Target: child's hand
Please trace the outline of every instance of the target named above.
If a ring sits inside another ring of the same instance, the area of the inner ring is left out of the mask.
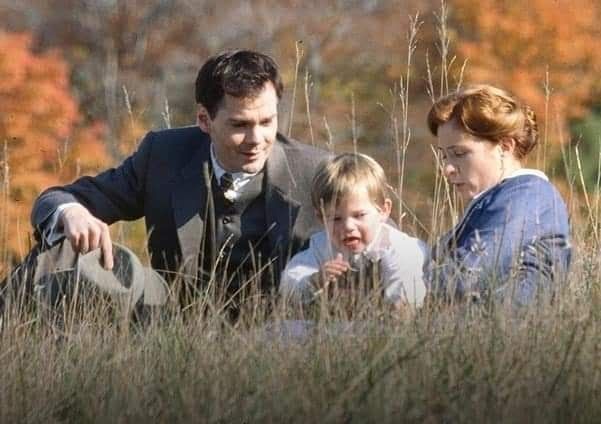
[[[338,253],[335,259],[328,261],[323,264],[321,269],[322,279],[322,283],[324,287],[330,283],[335,281],[341,276],[345,274],[350,267],[349,261],[344,260],[342,254]]]

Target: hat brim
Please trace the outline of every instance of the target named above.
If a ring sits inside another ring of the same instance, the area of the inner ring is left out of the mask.
[[[130,249],[113,242],[114,267],[110,270],[105,269],[101,263],[101,249],[97,249],[79,257],[78,266],[78,271],[81,278],[92,283],[102,290],[121,299],[126,298],[131,307],[135,305],[143,298],[143,303],[147,305],[160,305],[166,302],[168,292],[166,283],[162,276],[152,269],[142,265],[136,255]]]
[[[162,305],[166,303],[168,296],[168,287],[165,281],[161,275],[153,269],[145,267],[144,270],[145,276],[143,292],[143,302],[145,305],[156,306]]]

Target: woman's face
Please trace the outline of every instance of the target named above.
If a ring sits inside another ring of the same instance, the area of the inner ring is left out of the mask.
[[[475,136],[468,133],[452,120],[438,127],[438,147],[443,163],[443,174],[465,201],[469,201],[477,194],[497,184],[503,176],[503,157],[501,145]]]

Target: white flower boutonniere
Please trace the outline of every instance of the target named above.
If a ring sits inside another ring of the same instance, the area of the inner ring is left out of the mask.
[[[225,191],[224,194],[225,199],[233,203],[236,198],[236,193],[233,189],[229,189]]]

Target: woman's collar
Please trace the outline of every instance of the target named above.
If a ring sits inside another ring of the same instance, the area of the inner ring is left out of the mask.
[[[521,169],[516,170],[509,175],[504,178],[503,180],[520,176],[527,175],[535,176],[543,179],[548,182],[548,178],[545,173],[537,169],[523,168],[519,168]]]
[[[477,194],[471,199],[470,204],[475,201],[484,194],[505,180],[521,176],[529,175],[538,177],[548,182],[548,178],[545,173],[537,169],[525,168],[519,168],[503,178],[498,183],[491,187],[482,191]]]

